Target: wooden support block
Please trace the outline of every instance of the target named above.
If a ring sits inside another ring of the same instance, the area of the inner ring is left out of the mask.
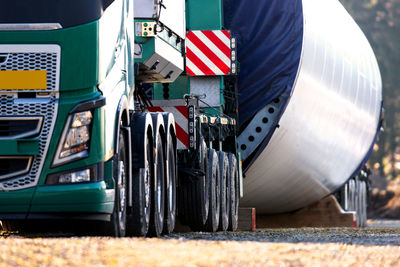
[[[280,228],[284,227],[288,228],[311,227],[355,227],[355,212],[348,212],[343,210],[333,195],[331,195],[315,203],[297,211],[291,213],[287,213],[272,215],[257,215],[257,224],[258,228]]]
[[[239,208],[238,215],[238,230],[243,231],[255,231],[256,227],[256,213],[255,208]]]

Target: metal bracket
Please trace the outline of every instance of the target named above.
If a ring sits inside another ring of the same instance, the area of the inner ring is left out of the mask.
[[[238,142],[240,152],[243,160],[247,159],[248,156],[251,155],[267,136],[277,125],[281,108],[283,107],[284,102],[281,96],[264,107],[257,113],[251,121],[246,128],[240,135],[237,140]]]

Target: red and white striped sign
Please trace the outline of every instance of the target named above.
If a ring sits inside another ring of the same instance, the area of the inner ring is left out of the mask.
[[[212,75],[226,75],[230,73],[232,68],[231,51],[231,36],[229,31],[223,30],[216,30],[212,31],[188,31],[186,38],[186,73],[191,76]]]
[[[189,148],[189,139],[188,120],[189,116],[188,111],[188,107],[182,106],[174,106],[170,107],[148,107],[149,112],[168,112],[173,114],[175,119],[175,123],[177,142],[177,149],[185,149]]]

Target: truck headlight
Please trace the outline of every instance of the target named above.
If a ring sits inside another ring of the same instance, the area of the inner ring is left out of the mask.
[[[91,132],[92,120],[93,118],[92,111],[83,111],[85,112],[80,112],[69,115],[66,123],[59,143],[54,161],[52,166],[57,166],[68,162],[86,157],[89,155],[89,147]]]

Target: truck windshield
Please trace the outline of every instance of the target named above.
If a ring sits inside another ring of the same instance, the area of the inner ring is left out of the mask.
[[[59,23],[64,28],[83,24],[99,19],[103,12],[114,0],[0,0],[0,24],[20,24],[43,23]]]

